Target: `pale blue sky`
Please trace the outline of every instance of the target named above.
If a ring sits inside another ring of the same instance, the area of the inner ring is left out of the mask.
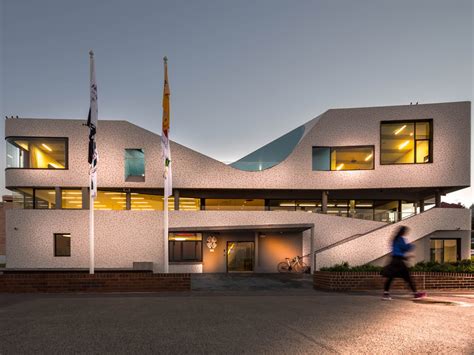
[[[17,115],[21,117],[85,118],[88,110],[88,50],[95,49],[100,119],[125,119],[156,132],[161,130],[162,56],[168,55],[172,96],[171,139],[225,162],[234,161],[330,108],[405,104],[417,101],[421,103],[472,100],[473,52],[473,10],[471,0],[325,1],[289,1],[271,0],[249,1],[210,1],[80,0],[0,0],[0,110],[2,115]],[[472,201],[472,192],[466,190],[454,196],[450,200]]]

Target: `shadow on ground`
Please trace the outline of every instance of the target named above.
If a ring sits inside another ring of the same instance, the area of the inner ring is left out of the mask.
[[[289,290],[313,290],[312,276],[309,274],[267,274],[224,273],[220,274],[191,274],[191,285],[192,291],[266,291]]]

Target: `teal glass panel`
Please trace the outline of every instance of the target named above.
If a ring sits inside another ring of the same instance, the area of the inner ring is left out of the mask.
[[[134,177],[145,177],[145,158],[143,149],[125,149],[125,178]]]
[[[330,148],[326,147],[313,147],[312,156],[312,170],[315,171],[329,171],[330,169]]]
[[[306,127],[303,125],[273,141],[235,162],[230,165],[237,169],[247,171],[261,171],[272,167],[280,163],[288,157],[302,138]]]

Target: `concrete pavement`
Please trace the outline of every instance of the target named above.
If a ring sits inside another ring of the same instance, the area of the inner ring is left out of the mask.
[[[474,352],[474,307],[449,306],[442,304],[418,304],[401,295],[390,301],[381,301],[379,295],[329,293],[311,290],[287,291],[237,292],[220,293],[193,292],[189,294],[67,295],[0,295],[0,354],[38,353],[117,353],[230,354],[292,353],[296,354],[327,353],[445,353],[469,354]]]

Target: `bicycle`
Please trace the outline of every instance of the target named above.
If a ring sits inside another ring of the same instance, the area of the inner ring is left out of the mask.
[[[297,273],[305,273],[308,269],[309,267],[302,261],[304,257],[300,256],[296,256],[292,259],[288,258],[285,258],[286,261],[278,263],[277,268],[279,273],[288,273],[292,272]]]

